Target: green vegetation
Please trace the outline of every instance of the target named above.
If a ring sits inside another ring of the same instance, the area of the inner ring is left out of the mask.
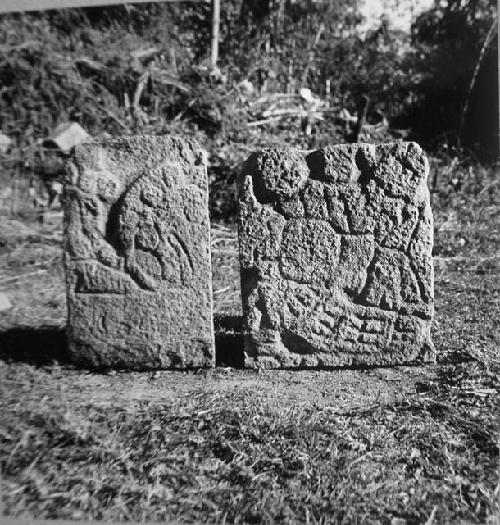
[[[231,0],[222,3],[220,75],[210,75],[207,69],[210,35],[210,5],[185,2],[167,5],[125,6],[5,16],[0,21],[0,72],[3,80],[1,126],[6,133],[32,130],[34,138],[44,136],[59,121],[72,115],[79,117],[91,133],[168,132],[172,126],[191,125],[211,135],[222,133],[221,139],[226,138],[223,131],[237,132],[245,116],[245,105],[262,92],[297,92],[300,87],[308,87],[318,96],[328,99],[337,110],[344,108],[355,114],[361,94],[370,97],[369,120],[381,113],[390,120],[424,111],[426,126],[421,121],[410,123],[416,138],[430,139],[445,131],[451,135],[459,130],[460,113],[468,95],[472,105],[487,94],[479,81],[473,94],[467,92],[484,44],[487,52],[481,70],[483,81],[496,81],[490,62],[496,55],[494,33],[488,37],[488,32],[495,20],[495,3],[491,0],[457,2],[452,0],[421,15],[414,25],[411,35],[392,30],[386,21],[363,38],[357,29],[361,19],[352,0],[337,2],[300,2],[268,1],[246,2]],[[240,96],[241,81],[251,82],[255,95]],[[332,131],[330,122],[330,139],[343,140],[339,130]],[[141,80],[145,75],[148,83],[138,91]],[[475,136],[474,140],[484,143],[485,137]],[[494,104],[493,90],[489,101]]]
[[[240,363],[242,351],[236,231],[231,226],[213,226],[213,271],[218,367],[212,371],[94,374],[73,368],[64,357],[65,307],[60,243],[61,223],[38,225],[5,219],[1,226],[0,290],[8,291],[14,307],[0,318],[0,466],[4,480],[5,503],[8,514],[55,518],[146,520],[178,519],[185,522],[250,523],[378,523],[395,525],[461,523],[494,524],[499,512],[498,495],[500,361],[499,357],[500,275],[500,188],[497,171],[458,164],[450,169],[439,167],[439,192],[434,194],[435,231],[436,313],[433,335],[439,357],[438,365],[365,370],[279,371],[253,372],[226,367]]]
[[[178,133],[196,137],[209,151],[209,171],[212,187],[211,207],[214,220],[234,218],[234,176],[249,152],[264,145],[288,145],[306,149],[353,140],[356,117],[362,100],[368,99],[367,116],[360,140],[379,142],[402,137],[419,141],[427,151],[439,156],[478,159],[484,162],[497,159],[498,143],[495,1],[485,0],[458,2],[450,0],[419,16],[410,35],[391,29],[386,21],[363,37],[359,33],[360,16],[353,1],[325,2],[254,1],[227,0],[222,5],[219,70],[211,72],[208,66],[210,35],[210,4],[187,2],[56,11],[23,15],[6,15],[0,18],[0,130],[16,141],[10,164],[0,177],[12,186],[14,177],[21,178],[20,188],[31,175],[24,167],[36,165],[37,141],[47,137],[57,124],[69,119],[78,120],[93,136]],[[311,89],[314,99],[312,106],[298,96],[301,87]],[[304,114],[314,106],[317,112],[309,124]]]
[[[8,388],[21,379],[25,382],[22,404],[10,399],[11,412],[3,427],[1,460],[7,483],[4,492],[9,514],[34,514],[40,517],[150,521],[177,519],[189,522],[245,523],[461,523],[493,523],[497,454],[492,387],[498,387],[498,369],[487,369],[477,363],[441,369],[444,379],[419,385],[427,391],[396,403],[347,410],[310,403],[290,406],[277,399],[264,399],[247,386],[242,373],[237,373],[243,388],[230,392],[208,393],[202,387],[174,400],[131,404],[125,399],[116,407],[65,405],[50,385],[41,403],[27,383],[30,378],[42,388],[54,381],[58,384],[59,369],[43,371],[14,367],[2,384]],[[205,381],[223,381],[222,372],[204,373]],[[267,372],[259,381],[267,382],[272,374]]]
[[[496,165],[486,162],[496,155],[495,38],[491,37],[494,1],[450,1],[420,16],[410,36],[392,31],[385,24],[362,40],[354,31],[359,19],[350,2],[227,1],[223,3],[220,71],[208,71],[210,5],[185,3],[12,15],[0,18],[0,130],[16,140],[15,149],[0,159],[0,292],[7,293],[14,307],[0,314],[0,457],[5,509],[10,515],[49,518],[245,523],[495,524],[499,514],[499,455],[500,329],[500,181]],[[369,370],[285,371],[254,372],[239,369],[242,351],[236,228],[219,220],[235,218],[235,174],[251,150],[266,145],[291,145],[306,149],[349,140],[354,124],[339,117],[342,108],[356,117],[361,97],[370,97],[363,140],[378,141],[404,137],[420,140],[430,154],[431,171],[429,179],[435,222],[436,316],[432,333],[440,359],[435,366]],[[180,133],[197,138],[210,151],[213,275],[218,367],[209,371],[97,374],[76,369],[66,362],[64,328],[66,320],[60,211],[45,213],[42,225],[27,198],[29,172],[23,165],[36,163],[36,142],[69,117],[79,121],[94,136],[146,133]],[[321,120],[315,119],[308,134],[304,121],[305,102],[295,95],[307,86],[320,101]]]

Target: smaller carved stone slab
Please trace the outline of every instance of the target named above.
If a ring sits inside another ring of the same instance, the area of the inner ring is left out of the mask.
[[[215,353],[212,317],[212,301],[207,172],[203,152],[194,141],[186,141],[176,137],[135,137],[76,146],[73,162],[69,164],[68,177],[65,187],[65,262],[67,281],[69,349],[73,361],[95,368],[144,369],[177,368],[213,366]]]
[[[239,239],[243,309],[246,328],[245,353],[247,366],[268,368],[285,367],[390,365],[434,361],[435,354],[430,335],[434,299],[432,258],[433,224],[427,185],[428,163],[420,147],[414,143],[390,143],[380,145],[352,144],[329,147],[306,155],[291,149],[267,149],[252,155],[245,164],[240,179]]]

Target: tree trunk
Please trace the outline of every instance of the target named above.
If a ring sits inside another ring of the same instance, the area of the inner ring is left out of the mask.
[[[220,0],[212,0],[212,17],[211,50],[211,54],[210,65],[211,69],[215,69],[217,65],[219,50],[219,43],[220,21]]]

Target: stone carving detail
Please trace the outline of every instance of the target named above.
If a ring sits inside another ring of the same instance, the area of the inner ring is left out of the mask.
[[[73,162],[69,165],[65,196],[66,245],[65,250],[69,320],[70,352],[75,360],[89,366],[134,369],[211,366],[214,360],[207,174],[203,153],[196,143],[173,137],[136,137],[99,144],[85,144],[77,147]]]
[[[432,264],[433,226],[427,186],[428,163],[420,147],[414,143],[390,143],[381,145],[355,144],[333,146],[305,155],[290,149],[267,149],[252,155],[245,164],[240,178],[240,196],[239,237],[243,308],[247,332],[245,343],[246,362],[250,366],[268,367],[385,365],[434,360],[434,348],[429,334],[433,312],[433,268]]]

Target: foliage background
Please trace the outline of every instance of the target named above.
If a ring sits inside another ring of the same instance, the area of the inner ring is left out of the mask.
[[[234,177],[238,167],[251,150],[264,145],[291,145],[306,149],[352,140],[352,123],[337,118],[343,109],[355,116],[363,96],[369,97],[367,125],[386,124],[364,139],[374,142],[403,137],[419,141],[428,151],[441,157],[491,162],[498,155],[498,103],[496,17],[494,0],[444,0],[419,16],[409,34],[392,29],[388,19],[381,19],[379,27],[362,34],[359,29],[362,19],[355,0],[324,1],[304,0],[223,0],[222,5],[219,71],[209,70],[211,4],[187,2],[63,10],[1,16],[0,21],[0,131],[15,139],[16,150],[13,163],[2,159],[4,184],[12,183],[14,165],[17,177],[27,179],[26,166],[32,166],[38,141],[48,136],[58,123],[71,119],[79,121],[93,136],[140,134],[186,133],[199,139],[209,151],[212,209],[214,219],[234,217]],[[316,121],[312,134],[305,134],[301,117],[282,119],[260,126],[248,126],[249,121],[258,120],[259,100],[274,93],[295,94],[307,87],[328,108],[322,121]]]
[[[379,523],[398,525],[442,523],[498,523],[498,433],[500,274],[500,179],[493,163],[497,152],[497,76],[494,2],[481,0],[446,0],[419,17],[410,35],[395,31],[386,22],[362,37],[358,32],[360,21],[354,1],[316,2],[223,0],[220,72],[208,71],[210,12],[208,4],[180,3],[11,15],[0,18],[0,131],[14,139],[14,149],[0,157],[0,295],[11,299],[12,308],[0,313],[0,452],[6,513],[41,518],[266,523]],[[431,161],[430,185],[435,227],[434,253],[436,305],[433,336],[439,358],[436,366],[327,371],[275,371],[258,374],[225,366],[242,366],[242,337],[237,238],[233,225],[212,224],[212,257],[217,368],[208,371],[98,374],[76,369],[66,362],[66,312],[60,211],[33,210],[26,198],[33,178],[59,177],[59,171],[37,157],[39,142],[67,118],[78,120],[94,137],[140,133],[185,133],[197,138],[209,151],[212,219],[234,218],[234,178],[240,162],[254,149],[266,145],[293,145],[306,149],[351,140],[352,124],[341,115],[356,114],[363,95],[370,98],[363,141],[415,138],[425,146]],[[307,86],[322,102],[324,120],[315,121],[310,134],[305,132],[298,91]],[[293,115],[257,125],[272,111],[293,108]],[[43,215],[45,222],[36,224],[34,211]]]

